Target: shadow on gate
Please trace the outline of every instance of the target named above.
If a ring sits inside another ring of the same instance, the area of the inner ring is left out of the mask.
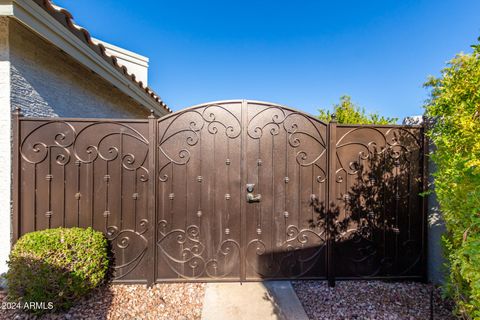
[[[258,273],[268,278],[276,263],[281,268],[290,268],[285,274],[297,275],[304,263],[311,263],[315,254],[324,255],[325,259],[312,266],[314,268],[324,268],[326,277],[328,268],[333,268],[333,276],[342,279],[354,278],[359,279],[379,278],[384,279],[401,279],[405,278],[423,280],[426,272],[424,255],[425,245],[424,233],[426,223],[422,203],[425,199],[420,194],[423,189],[423,169],[421,165],[421,148],[417,140],[408,131],[399,131],[394,138],[394,143],[380,150],[372,146],[367,155],[360,152],[357,160],[349,163],[347,168],[343,168],[340,162],[336,175],[337,189],[341,185],[346,186],[343,190],[336,193],[335,202],[327,211],[326,203],[313,196],[310,203],[317,215],[309,222],[311,230],[323,230],[326,236],[325,245],[313,247],[308,245],[308,239],[295,247],[283,248],[258,255],[256,268]],[[327,249],[327,239],[332,239],[332,245]]]

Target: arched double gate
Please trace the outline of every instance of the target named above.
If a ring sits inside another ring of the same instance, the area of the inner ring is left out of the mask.
[[[425,140],[422,126],[387,126],[326,124],[306,114],[275,104],[251,101],[223,101],[191,107],[158,119],[151,117],[145,120],[117,120],[14,117],[14,239],[29,231],[62,226],[91,226],[104,232],[111,242],[114,255],[115,281],[122,282],[189,281],[247,281],[268,279],[357,278],[423,278],[425,271],[425,199],[419,195],[425,188]]]

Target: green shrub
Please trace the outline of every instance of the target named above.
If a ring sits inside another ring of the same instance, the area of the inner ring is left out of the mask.
[[[429,135],[437,148],[432,157],[437,167],[435,177],[435,192],[446,223],[447,233],[443,239],[446,250],[449,272],[446,293],[455,300],[458,314],[466,318],[480,319],[480,45],[476,45],[472,54],[460,54],[450,61],[439,78],[431,78],[425,85],[431,88],[431,98],[426,105],[426,114],[433,119]]]
[[[323,109],[319,109],[319,114],[318,118],[323,121],[329,123],[332,119],[333,114],[335,114],[336,121],[341,124],[378,124],[382,125],[389,124],[395,124],[398,120],[398,118],[391,118],[382,116],[377,113],[373,113],[367,114],[364,108],[359,107],[358,105],[351,101],[351,97],[346,95],[340,97],[340,103],[333,105],[333,112]]]
[[[10,300],[22,303],[36,302],[45,304],[53,302],[53,311],[69,309],[78,300],[100,284],[105,278],[108,267],[107,242],[102,233],[95,231],[91,228],[84,229],[80,228],[57,228],[33,232],[24,235],[15,243],[9,258],[9,270],[7,274],[8,288],[8,296]],[[43,309],[37,310],[29,309],[36,314],[50,311]]]

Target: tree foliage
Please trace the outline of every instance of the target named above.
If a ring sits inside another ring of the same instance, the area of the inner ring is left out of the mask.
[[[439,78],[431,77],[425,84],[431,91],[431,96],[425,105],[426,113],[432,120],[429,136],[435,144],[436,149],[432,157],[437,167],[434,177],[436,195],[445,220],[447,232],[443,239],[447,255],[449,273],[446,291],[456,302],[458,313],[466,318],[480,319],[480,45],[471,46],[475,49],[472,54],[459,54],[449,62]]]
[[[337,122],[343,124],[393,124],[397,122],[399,118],[390,118],[381,116],[377,113],[373,113],[367,114],[364,108],[362,108],[351,101],[351,96],[345,95],[340,97],[340,102],[333,105],[333,112],[323,109],[319,109],[319,119],[325,122],[331,121],[333,114],[335,114]]]

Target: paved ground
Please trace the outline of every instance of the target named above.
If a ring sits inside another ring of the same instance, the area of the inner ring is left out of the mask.
[[[271,281],[273,282],[237,283],[207,283],[202,313],[202,320],[250,320],[255,319],[270,320],[285,319],[306,320],[308,319],[290,283],[291,282]]]

